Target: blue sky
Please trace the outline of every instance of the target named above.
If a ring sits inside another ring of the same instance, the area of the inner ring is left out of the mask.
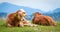
[[[52,11],[53,9],[60,8],[60,0],[0,0],[0,3],[5,2],[9,2],[9,3],[21,6],[32,7],[30,8],[40,9],[44,11]]]

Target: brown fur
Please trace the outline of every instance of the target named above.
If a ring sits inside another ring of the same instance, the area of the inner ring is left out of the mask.
[[[24,13],[19,10],[17,12],[9,14],[7,17],[6,21],[6,25],[9,27],[15,27],[16,25],[16,27],[20,26],[20,22],[22,18],[23,16],[24,18]],[[20,12],[22,13],[19,13]]]
[[[52,18],[48,16],[45,16],[38,12],[34,13],[34,18],[32,20],[33,23],[36,24],[43,25],[52,26],[56,26],[56,24]]]

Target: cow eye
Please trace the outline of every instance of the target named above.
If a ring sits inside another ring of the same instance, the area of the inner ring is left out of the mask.
[[[25,12],[22,13],[25,14]]]

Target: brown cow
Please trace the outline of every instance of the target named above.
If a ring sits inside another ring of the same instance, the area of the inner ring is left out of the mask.
[[[56,24],[52,18],[48,16],[45,16],[38,12],[37,12],[35,13],[34,14],[34,18],[32,20],[33,23],[36,24],[49,26],[56,26]]]
[[[6,21],[6,25],[9,27],[14,27],[17,26],[15,27],[22,26],[24,25],[20,24],[21,19],[26,15],[24,11],[18,10],[17,12],[9,14],[7,17]]]

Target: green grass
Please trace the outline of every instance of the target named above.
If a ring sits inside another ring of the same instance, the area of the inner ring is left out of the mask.
[[[4,20],[0,20],[0,32],[60,32],[60,22],[57,22],[57,26],[43,26],[39,25],[36,27],[26,27],[28,26],[20,27],[9,27],[11,28],[7,27],[6,28],[5,21]]]

